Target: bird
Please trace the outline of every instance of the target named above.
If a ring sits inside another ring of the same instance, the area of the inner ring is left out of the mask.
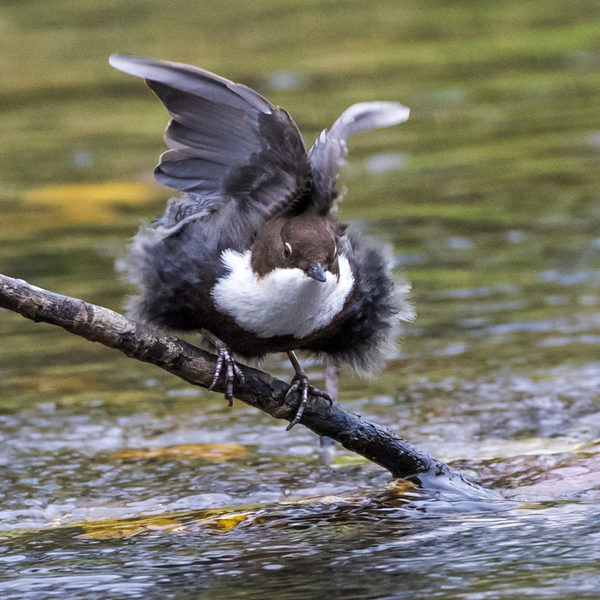
[[[390,253],[380,244],[367,241],[338,220],[335,211],[342,195],[336,179],[347,155],[347,138],[359,132],[394,125],[408,120],[410,109],[396,102],[373,101],[355,104],[346,109],[328,130],[324,128],[308,152],[296,123],[284,109],[274,105],[253,89],[192,65],[151,58],[113,54],[108,61],[115,69],[143,79],[171,114],[164,137],[168,149],[161,155],[154,171],[157,182],[180,193],[167,202],[165,212],[152,223],[143,226],[131,242],[124,269],[139,292],[128,301],[128,316],[163,329],[181,332],[201,332],[219,354],[210,390],[221,381],[230,405],[237,382],[243,383],[243,375],[236,362],[237,358],[259,360],[269,353],[286,352],[295,371],[285,400],[299,394],[298,407],[287,429],[300,422],[310,394],[331,401],[329,394],[312,386],[295,353],[302,350],[368,374],[382,367],[394,347],[399,323],[414,318],[407,282],[393,278]]]

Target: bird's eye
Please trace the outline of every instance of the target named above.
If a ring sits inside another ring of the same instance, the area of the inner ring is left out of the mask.
[[[284,255],[285,257],[289,257],[292,253],[292,248],[290,244],[286,242],[284,246]]]

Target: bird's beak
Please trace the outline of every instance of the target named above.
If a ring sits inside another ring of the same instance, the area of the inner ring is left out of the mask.
[[[324,270],[320,263],[316,263],[316,264],[311,266],[307,272],[307,275],[313,279],[320,282],[326,282],[326,275]]]

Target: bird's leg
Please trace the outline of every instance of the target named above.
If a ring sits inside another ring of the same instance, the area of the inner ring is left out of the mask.
[[[312,395],[324,398],[332,405],[333,401],[328,393],[314,387],[308,383],[308,378],[301,366],[294,352],[288,350],[287,355],[295,371],[295,375],[292,380],[290,387],[285,396],[286,402],[290,396],[299,390],[301,399],[296,413],[294,417],[286,428],[287,432],[300,421],[306,406],[308,399],[308,392]]]
[[[229,348],[224,342],[209,332],[205,332],[205,337],[214,345],[218,352],[218,356],[217,363],[211,384],[208,389],[212,391],[224,373],[225,385],[226,385],[225,396],[230,407],[233,405],[233,392],[234,382],[236,377],[242,384],[245,380],[242,372],[236,364]]]

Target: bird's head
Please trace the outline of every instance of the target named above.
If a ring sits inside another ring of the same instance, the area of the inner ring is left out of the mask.
[[[292,217],[276,217],[267,222],[258,234],[252,247],[251,266],[260,278],[277,268],[291,269],[298,268],[308,277],[320,282],[325,282],[327,272],[339,277],[338,252],[334,230],[328,219],[315,213],[308,212]]]

